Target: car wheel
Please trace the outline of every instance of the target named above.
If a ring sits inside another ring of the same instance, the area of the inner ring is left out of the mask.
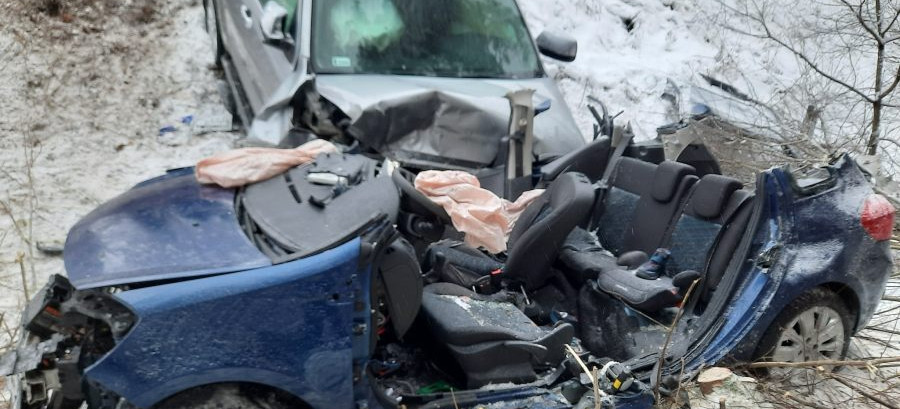
[[[843,300],[834,292],[821,288],[816,288],[799,297],[781,312],[766,332],[756,352],[756,359],[777,362],[836,361],[844,359],[849,346],[852,327],[852,315]]]
[[[221,67],[221,60],[224,53],[224,50],[221,39],[221,35],[218,26],[218,22],[216,8],[213,0],[205,0],[205,28],[209,35],[211,43],[211,48],[214,54],[214,63],[217,67]]]
[[[202,387],[181,393],[163,402],[155,408],[160,409],[288,409],[288,405],[283,402],[273,393],[267,393],[263,391],[259,393],[252,393],[239,385],[227,384],[225,385]]]

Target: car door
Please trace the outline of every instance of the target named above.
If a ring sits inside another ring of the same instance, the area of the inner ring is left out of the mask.
[[[302,8],[302,0],[231,0],[221,2],[220,7],[223,17],[223,39],[237,71],[245,96],[254,114],[260,113],[270,98],[294,69],[297,56],[301,20],[299,12]],[[263,30],[262,21],[268,3],[273,3],[279,6],[288,14],[283,20],[284,39],[267,38]]]

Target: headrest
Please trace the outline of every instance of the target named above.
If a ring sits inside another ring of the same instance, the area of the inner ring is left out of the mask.
[[[652,197],[657,201],[665,203],[671,201],[684,177],[690,175],[695,174],[696,170],[690,165],[672,161],[664,161],[656,167],[653,179],[652,192]]]
[[[731,196],[743,187],[742,183],[735,179],[719,175],[709,174],[704,176],[696,184],[690,200],[693,211],[697,216],[708,219],[713,219],[719,217],[728,203]]]

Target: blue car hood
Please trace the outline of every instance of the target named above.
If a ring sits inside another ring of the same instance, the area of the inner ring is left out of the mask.
[[[64,249],[64,261],[68,276],[73,285],[79,289],[189,277],[245,270],[271,265],[271,261],[252,245],[241,229],[234,211],[234,190],[201,185],[196,182],[192,169],[184,169],[144,182],[97,208],[77,223],[69,232]]]

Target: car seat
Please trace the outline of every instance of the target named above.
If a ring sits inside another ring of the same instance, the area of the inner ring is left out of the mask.
[[[646,261],[649,254],[662,245],[667,236],[673,220],[679,212],[691,188],[697,180],[693,167],[673,161],[665,161],[658,165],[623,156],[617,163],[604,199],[595,205],[592,223],[596,237],[585,229],[575,229],[565,242],[559,257],[571,279],[578,283],[594,278],[602,272],[617,269],[623,266],[634,267]]]
[[[522,283],[526,290],[537,289],[551,277],[550,269],[564,240],[573,228],[587,219],[594,197],[594,192],[590,181],[583,174],[570,172],[558,177],[539,198],[535,200],[523,211],[511,232],[507,243],[509,251],[505,263],[460,243],[439,242],[433,246],[428,257],[431,270],[443,280],[468,287],[481,278],[490,276],[499,279],[508,279]],[[467,274],[459,274],[462,269]]]
[[[564,346],[574,338],[574,327],[566,322],[549,329],[539,327],[513,304],[488,295],[482,295],[452,283],[436,283],[425,287],[422,305],[422,309],[436,338],[446,345],[466,375],[468,388],[477,388],[491,383],[530,382],[536,379],[535,366],[542,365],[556,366],[565,357]]]
[[[747,204],[752,195],[741,190],[742,184],[737,180],[719,175],[706,175],[696,185],[675,224],[668,241],[671,254],[660,277],[655,279],[640,278],[634,269],[617,269],[601,273],[597,279],[597,288],[621,299],[633,307],[646,312],[654,312],[666,307],[674,306],[682,299],[684,292],[694,280],[705,276],[713,282],[703,292],[712,292],[724,273],[749,219],[750,208]]]

